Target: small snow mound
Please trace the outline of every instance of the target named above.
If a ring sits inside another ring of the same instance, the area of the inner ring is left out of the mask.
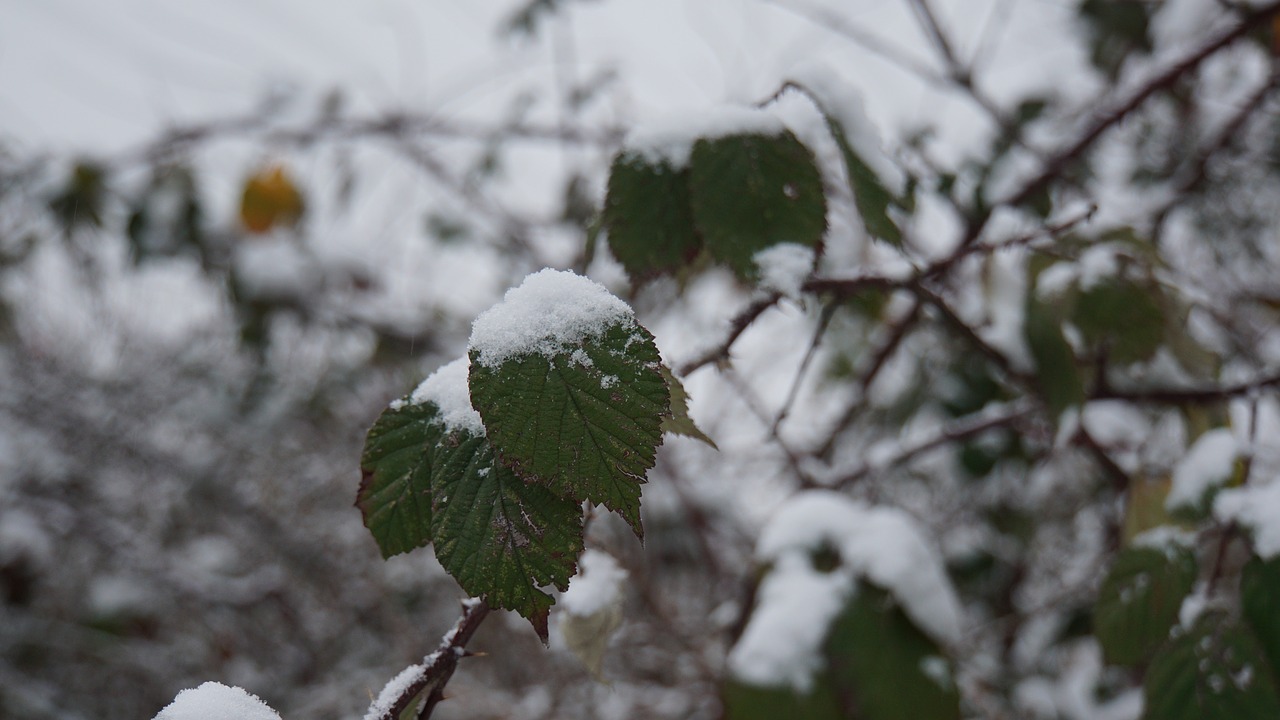
[[[482,419],[471,405],[468,380],[469,370],[469,359],[464,356],[439,368],[416,388],[410,397],[410,402],[414,404],[434,403],[438,407],[441,419],[447,431],[462,430],[481,437],[486,434]]]
[[[545,269],[527,277],[521,285],[508,291],[501,302],[480,315],[473,323],[468,350],[477,352],[480,365],[493,369],[509,359],[535,354],[551,357],[589,338],[599,336],[611,326],[635,316],[631,308],[598,283],[569,271]]]
[[[593,549],[587,549],[579,559],[580,573],[571,579],[569,589],[562,594],[560,602],[564,610],[572,615],[587,616],[597,612],[615,603],[618,598],[620,589],[628,574],[609,554]]]
[[[215,682],[206,682],[194,689],[186,689],[179,692],[173,701],[156,715],[154,720],[281,720],[279,714],[254,695],[238,687],[231,687]]]
[[[1232,475],[1240,449],[1238,441],[1228,428],[1217,428],[1206,432],[1195,441],[1173,471],[1171,488],[1165,504],[1168,509],[1185,506],[1197,506],[1206,492],[1227,482]]]
[[[814,264],[815,254],[812,248],[794,243],[780,243],[755,253],[753,260],[760,272],[760,284],[763,288],[775,291],[789,298],[799,298],[805,280],[809,277]]]
[[[1280,481],[1265,485],[1225,489],[1216,497],[1214,504],[1214,515],[1222,522],[1238,522],[1251,530],[1256,551],[1266,561],[1280,554]]]

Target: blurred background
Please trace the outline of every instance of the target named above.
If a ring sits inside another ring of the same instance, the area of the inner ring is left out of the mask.
[[[631,126],[769,98],[792,72],[820,63],[857,88],[887,150],[912,146],[940,172],[977,172],[974,158],[992,156],[1005,128],[955,80],[914,3],[789,0],[428,0],[167,2],[163,0],[0,0],[0,716],[7,718],[150,718],[180,690],[211,679],[248,688],[289,718],[354,718],[389,677],[430,650],[457,616],[461,592],[425,549],[384,562],[353,505],[363,433],[383,406],[464,350],[472,319],[530,272],[548,266],[583,271],[632,301],[672,365],[716,341],[750,294],[724,272],[636,292],[591,232],[611,159]],[[596,684],[556,640],[547,651],[518,617],[494,616],[472,645],[490,655],[464,664],[440,713],[445,717],[715,718],[725,647],[740,613],[755,529],[793,486],[794,458],[739,407],[744,377],[769,407],[782,404],[819,313],[797,303],[763,317],[736,349],[738,375],[691,377],[694,415],[723,451],[670,438],[645,493],[647,541],[643,549],[608,517],[595,521],[588,544],[613,552],[633,576],[626,621],[605,665],[614,685]],[[954,0],[933,3],[958,58],[980,78],[984,102],[1012,111],[1033,98],[1052,108],[1027,137],[1049,146],[1077,125],[1099,94],[1123,85],[1127,70],[1158,65],[1213,29],[1217,2],[1171,2],[1133,33],[1101,3],[1058,0]],[[796,443],[840,416],[848,397],[814,380],[805,383],[784,434]],[[1253,49],[1222,64],[1201,99],[1211,117],[1267,68],[1267,54]],[[1152,113],[1145,152],[1157,161],[1186,137],[1186,113]],[[889,409],[913,382],[909,372],[886,372],[879,405]],[[920,238],[954,230],[953,221],[926,206],[914,226]],[[835,223],[831,236],[866,256],[861,230]],[[836,319],[846,338],[862,337],[865,323]],[[1134,205],[1102,205],[1100,217],[1123,218]],[[930,516],[934,526],[962,531],[953,515]],[[1062,532],[1095,533],[1095,528],[1064,518]],[[827,361],[852,351],[835,341]]]

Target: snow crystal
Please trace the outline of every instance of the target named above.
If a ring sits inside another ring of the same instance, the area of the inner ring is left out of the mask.
[[[475,319],[468,348],[477,352],[479,362],[486,367],[497,367],[508,359],[537,353],[551,357],[589,338],[598,336],[611,326],[634,316],[631,307],[594,281],[568,271],[545,269],[528,276],[520,286],[507,291],[502,301]]]
[[[821,666],[818,650],[830,624],[845,605],[860,577],[890,591],[906,613],[924,632],[945,645],[959,641],[961,618],[960,604],[947,579],[939,554],[927,543],[923,532],[909,515],[894,508],[870,507],[831,491],[807,491],[788,500],[765,529],[757,546],[757,559],[773,566],[760,584],[757,606],[747,627],[728,659],[733,675],[750,683],[773,686],[784,683],[804,692],[811,687],[813,672]],[[813,567],[810,553],[825,546],[837,550],[841,564],[829,573]]]
[[[413,392],[409,401],[416,404],[431,402],[438,407],[441,419],[447,431],[460,430],[482,437],[486,432],[481,418],[471,405],[468,382],[469,360],[464,356],[439,368],[421,383]]]
[[[624,153],[634,154],[650,164],[664,163],[674,168],[682,168],[688,165],[694,145],[699,138],[711,139],[738,134],[780,135],[786,128],[780,119],[761,109],[739,106],[721,106],[686,115],[672,116],[648,123],[641,123],[628,133],[624,146]]]
[[[422,677],[427,667],[422,664],[415,664],[407,667],[386,683],[382,690],[366,712],[363,720],[376,720],[385,714],[410,685]]]
[[[802,285],[812,272],[815,256],[813,248],[793,243],[781,243],[762,250],[754,254],[753,261],[760,271],[760,284],[763,288],[781,293],[786,297],[795,298],[800,297]]]
[[[590,615],[609,606],[617,601],[621,585],[629,575],[609,554],[588,548],[579,559],[580,572],[571,579],[569,589],[562,594],[560,602],[564,610],[571,614],[582,616]]]
[[[1206,492],[1214,487],[1223,485],[1231,477],[1240,449],[1238,441],[1228,428],[1217,428],[1206,432],[1195,441],[1173,471],[1171,489],[1166,499],[1166,508],[1171,509],[1182,506],[1194,506],[1199,503]]]
[[[279,714],[254,695],[238,687],[231,687],[215,682],[206,682],[194,689],[186,689],[179,692],[173,701],[156,715],[154,720],[280,720]]]
[[[1214,515],[1223,522],[1236,521],[1252,530],[1255,548],[1258,554],[1266,560],[1280,554],[1280,481],[1264,485],[1254,485],[1223,490],[1216,498],[1214,504]]]

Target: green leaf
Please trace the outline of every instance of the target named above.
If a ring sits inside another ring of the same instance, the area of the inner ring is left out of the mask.
[[[1267,657],[1271,668],[1273,681],[1280,682],[1280,630],[1280,557],[1267,560],[1255,557],[1244,568],[1241,581],[1241,601],[1243,618],[1252,629],[1260,642],[1263,654]]]
[[[740,682],[730,679],[724,685],[723,700],[726,720],[776,720],[780,718],[794,718],[800,720],[840,720],[848,716],[842,714],[838,700],[825,676],[818,679],[813,689],[807,693],[801,693],[789,687],[761,687]]]
[[[831,116],[827,116],[828,126],[842,153],[855,203],[867,231],[871,236],[898,246],[902,245],[902,233],[889,214],[889,206],[899,204],[892,192],[887,189],[877,174],[854,150],[843,130]]]
[[[1132,281],[1111,278],[1079,293],[1072,315],[1072,321],[1089,345],[1106,349],[1108,358],[1123,365],[1150,359],[1163,342],[1165,321],[1161,306],[1153,296],[1158,291],[1154,288],[1145,288]]]
[[[660,366],[660,371],[667,384],[669,391],[670,412],[662,420],[660,428],[662,432],[685,436],[702,441],[714,449],[718,450],[715,442],[700,429],[688,414],[688,394],[680,381],[665,364]]]
[[[801,86],[818,108],[826,123],[829,132],[839,147],[845,166],[853,198],[866,230],[871,236],[898,246],[902,244],[902,232],[889,214],[890,205],[902,208],[913,203],[913,198],[900,198],[886,186],[878,174],[855,149],[849,138],[849,131],[835,113],[831,112],[827,104],[830,100],[822,98],[811,88]]]
[[[789,130],[777,135],[739,134],[712,139],[699,139],[693,147],[689,183],[692,212],[695,225],[713,256],[733,269],[741,278],[754,279],[757,275],[754,254],[782,242],[818,248],[826,228],[826,203],[821,177],[812,154]]]
[[[559,497],[543,487],[525,482],[497,459],[488,438],[457,429],[441,439],[433,457],[431,479],[433,506],[432,533],[437,559],[469,595],[484,597],[491,605],[516,611],[530,621],[545,644],[548,636],[547,621],[553,598],[537,588],[550,585],[564,591],[576,568],[576,561],[583,548],[582,506],[576,500]]]
[[[655,463],[656,449],[661,443],[661,421],[669,412],[669,392],[661,374],[659,356],[652,334],[628,317],[607,328],[599,337],[589,337],[549,358],[537,352],[509,358],[495,367],[486,367],[474,349],[471,358],[470,385],[472,401],[504,463],[527,481],[542,484],[560,497],[602,504],[622,515],[639,537],[642,533],[639,511],[641,488],[646,473]]]
[[[899,718],[926,718],[940,720],[960,717],[959,693],[952,679],[951,665],[942,650],[911,621],[889,592],[865,581],[859,583],[854,597],[834,623],[824,647],[832,683],[838,697],[852,700],[844,716],[870,720],[895,720]]]
[[[430,453],[441,436],[437,408],[433,403],[413,404],[406,398],[382,412],[368,433],[361,462],[362,478],[357,495],[356,505],[361,510],[365,524],[377,542],[384,558],[412,550],[428,543],[431,539]]]
[[[1233,720],[1273,720],[1280,715],[1280,701],[1264,655],[1258,641],[1248,629],[1232,622],[1222,612],[1212,612],[1200,617],[1193,628],[1168,642],[1153,659],[1144,681],[1145,720],[1202,720],[1208,718],[1229,718]]]
[[[1044,303],[1035,298],[1033,290],[1028,299],[1024,322],[1024,334],[1028,347],[1036,365],[1037,388],[1055,419],[1067,408],[1080,405],[1085,397],[1083,382],[1071,348],[1064,336],[1059,321]]]
[[[639,154],[624,152],[615,158],[611,169],[603,214],[610,249],[634,280],[643,280],[656,275],[675,271],[692,261],[702,249],[702,242],[695,229],[689,197],[689,172],[685,169],[678,169],[664,161],[652,163]]]
[[[1136,546],[1118,553],[1101,588],[1094,613],[1095,633],[1108,663],[1123,665],[1138,665],[1148,661],[1169,636],[1169,631],[1178,621],[1179,611],[1184,599],[1191,591],[1198,575],[1195,556],[1188,550],[1178,547],[1153,548]]]

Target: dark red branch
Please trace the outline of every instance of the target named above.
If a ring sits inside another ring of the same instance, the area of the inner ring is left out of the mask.
[[[486,601],[479,599],[472,599],[463,602],[463,613],[453,628],[445,635],[436,651],[427,656],[415,678],[403,688],[392,703],[376,716],[378,720],[398,720],[423,692],[428,693],[417,711],[416,717],[421,719],[430,717],[435,707],[443,698],[444,689],[455,670],[460,659],[466,655],[465,647],[490,611]]]

